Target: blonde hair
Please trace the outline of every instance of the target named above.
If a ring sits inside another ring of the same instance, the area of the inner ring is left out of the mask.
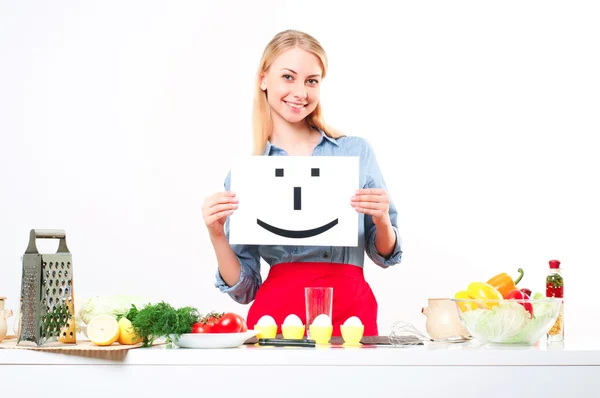
[[[265,150],[266,144],[272,133],[273,125],[270,109],[267,99],[266,93],[261,89],[260,85],[262,76],[267,73],[274,60],[283,52],[296,47],[300,48],[313,54],[318,57],[321,63],[322,73],[322,79],[326,76],[328,65],[327,57],[324,50],[318,41],[310,35],[303,32],[292,30],[286,30],[275,35],[265,48],[257,72],[252,116],[253,122],[253,135],[254,155],[263,155]],[[321,104],[319,102],[314,111],[306,118],[309,125],[317,128],[321,130],[328,136],[332,138],[338,138],[344,135],[342,133],[327,125],[324,120]]]

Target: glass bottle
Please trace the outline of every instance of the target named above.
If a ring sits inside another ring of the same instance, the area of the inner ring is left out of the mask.
[[[550,268],[546,278],[546,297],[551,298],[557,298],[564,299],[564,282],[560,266],[560,261],[556,260],[549,261]],[[561,305],[559,315],[555,323],[547,334],[547,340],[550,342],[562,342],[564,339],[564,300],[561,300]]]

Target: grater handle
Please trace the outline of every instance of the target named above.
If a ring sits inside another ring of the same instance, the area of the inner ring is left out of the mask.
[[[66,238],[66,234],[64,230],[54,229],[34,229],[31,233],[35,234],[35,238],[41,238],[58,239],[62,239]]]
[[[32,229],[30,232],[30,239],[29,244],[25,253],[28,254],[39,254],[36,244],[36,239],[40,238],[51,239],[59,239],[59,245],[57,253],[70,253],[66,244],[66,233],[64,230],[56,229]]]

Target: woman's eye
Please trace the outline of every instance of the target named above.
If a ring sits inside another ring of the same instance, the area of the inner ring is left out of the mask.
[[[283,75],[283,78],[287,80],[293,79],[292,78],[292,76],[290,75],[285,74],[287,75]]]
[[[315,79],[309,79],[309,84],[310,84],[314,85],[319,83],[319,81]]]

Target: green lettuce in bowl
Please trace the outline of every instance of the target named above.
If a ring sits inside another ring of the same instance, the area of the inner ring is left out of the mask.
[[[483,343],[502,344],[533,345],[550,330],[559,316],[562,300],[544,297],[537,293],[534,299],[516,300],[452,299],[456,302],[459,317],[467,330],[473,337]],[[533,315],[525,309],[524,303],[530,303],[533,308]]]

